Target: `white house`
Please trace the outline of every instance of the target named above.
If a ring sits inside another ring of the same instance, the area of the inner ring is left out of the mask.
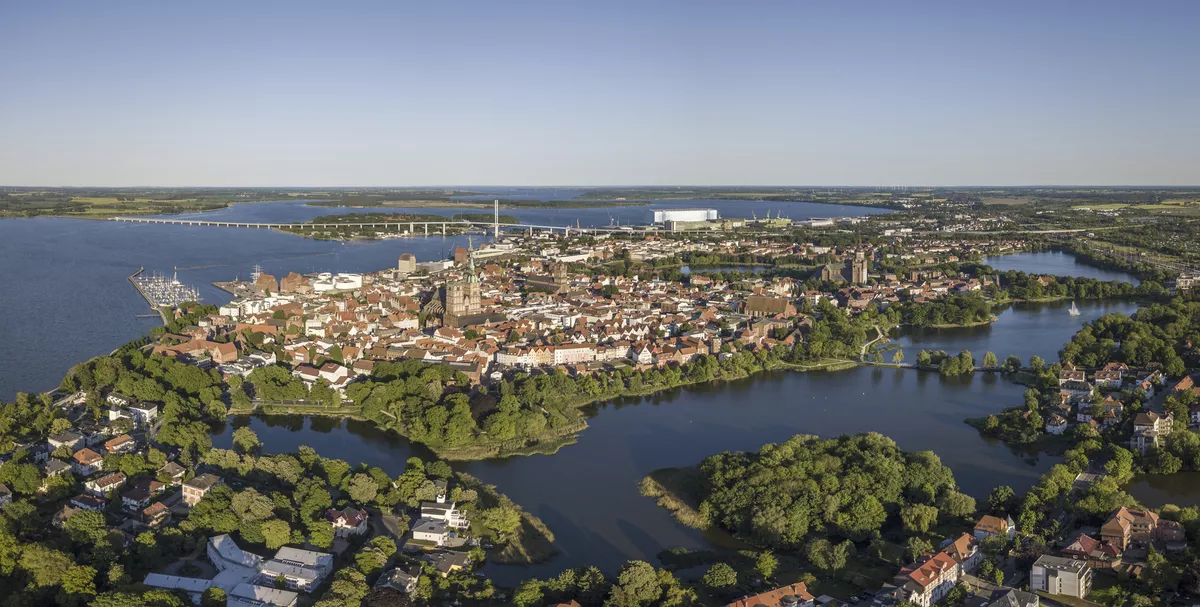
[[[336,387],[345,385],[354,375],[348,368],[333,362],[327,362],[318,369],[319,377],[327,381],[332,386]]]
[[[445,522],[446,521],[421,518],[415,523],[412,529],[412,536],[414,540],[421,542],[430,542],[437,546],[443,546],[449,538],[449,530]]]
[[[445,522],[447,526],[453,529],[469,529],[470,523],[464,512],[456,508],[455,502],[433,502],[425,501],[421,503],[421,518],[424,519],[436,520]]]
[[[1063,433],[1067,429],[1068,425],[1067,420],[1060,415],[1056,414],[1052,414],[1045,425],[1045,431],[1050,434],[1058,435]]]
[[[86,489],[91,493],[98,496],[104,496],[113,491],[121,487],[126,482],[126,475],[121,472],[115,472],[96,479],[90,480],[85,483]]]
[[[367,511],[350,508],[342,510],[329,509],[325,515],[334,528],[335,537],[344,537],[364,534],[368,529],[368,523],[369,515]]]
[[[158,416],[158,408],[156,404],[142,402],[131,405],[128,409],[134,420],[140,426],[144,426],[152,424]]]
[[[96,452],[88,448],[84,448],[73,454],[71,464],[73,472],[78,476],[83,477],[89,476],[103,469],[103,458]]]
[[[979,520],[973,531],[973,536],[980,540],[986,539],[987,537],[999,535],[1004,537],[1010,541],[1015,538],[1016,526],[1010,515],[1003,518],[990,515],[984,515]]]

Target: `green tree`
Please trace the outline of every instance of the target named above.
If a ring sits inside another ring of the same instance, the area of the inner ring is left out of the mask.
[[[255,432],[247,426],[239,428],[234,431],[232,439],[235,447],[242,452],[250,452],[261,447],[263,444],[260,440]]]
[[[702,577],[701,582],[707,587],[711,589],[724,589],[732,587],[737,584],[737,575],[734,569],[726,563],[722,562],[718,562],[710,567],[710,568]]]
[[[904,360],[904,354],[902,349],[896,349],[892,356],[892,362],[895,364],[901,364]]]
[[[502,505],[497,507],[484,510],[479,513],[479,519],[482,525],[496,533],[503,540],[511,539],[516,533],[520,527],[521,522],[519,513],[513,506]]]
[[[59,585],[65,572],[74,565],[73,559],[65,553],[44,546],[40,544],[30,544],[25,547],[20,556],[19,566],[29,574],[33,584],[39,587],[46,587]]]
[[[351,499],[360,504],[367,504],[375,499],[378,493],[378,484],[368,475],[364,473],[355,473],[350,480],[348,490]]]
[[[921,504],[912,504],[902,507],[900,513],[903,526],[906,531],[924,534],[937,522],[938,513],[938,509],[932,506]]]
[[[1015,493],[1012,488],[1006,485],[1001,485],[996,487],[990,492],[988,500],[989,509],[993,514],[998,515],[1009,512],[1015,499]]]
[[[848,540],[836,545],[826,538],[817,538],[809,543],[806,549],[805,555],[809,562],[820,569],[827,571],[836,572],[844,567],[853,549],[853,544]]]
[[[227,603],[227,596],[225,591],[219,587],[210,587],[203,592],[201,599],[201,607],[225,607]]]
[[[876,497],[872,495],[865,495],[851,503],[848,508],[838,514],[837,525],[842,534],[849,538],[856,539],[862,539],[881,528],[887,517],[886,510]]]
[[[932,552],[933,548],[932,544],[927,540],[918,536],[912,536],[907,540],[905,548],[906,559],[915,560],[925,553]]]
[[[983,361],[983,367],[986,369],[995,369],[999,366],[997,357],[994,352],[989,351],[985,353]]]
[[[309,542],[320,548],[328,549],[331,546],[335,536],[332,525],[327,521],[322,520],[311,522],[308,527],[309,533]]]
[[[278,519],[272,519],[261,524],[261,531],[266,547],[271,550],[275,550],[289,543],[291,536],[291,529],[289,524],[285,521]]]
[[[755,563],[755,571],[765,580],[771,579],[778,567],[778,558],[770,551],[762,551],[757,557]]]
[[[90,597],[96,594],[95,578],[98,571],[92,567],[72,564],[63,572],[61,582],[62,589],[65,593],[78,597]]]
[[[1040,356],[1034,355],[1030,357],[1030,366],[1034,372],[1039,373],[1044,370],[1045,365],[1045,361]]]
[[[650,564],[643,561],[630,561],[620,570],[610,598],[620,601],[618,605],[646,605],[659,599],[663,593],[658,574]]]
[[[536,607],[542,605],[544,600],[543,586],[542,582],[536,579],[530,579],[522,582],[514,592],[512,598],[513,604],[519,607]]]
[[[82,511],[74,514],[63,523],[63,527],[75,542],[88,545],[94,545],[105,537],[108,532],[104,514],[97,511]]]
[[[970,496],[957,491],[950,491],[943,495],[939,503],[941,509],[948,515],[958,517],[965,517],[973,515],[976,509],[975,499]]]

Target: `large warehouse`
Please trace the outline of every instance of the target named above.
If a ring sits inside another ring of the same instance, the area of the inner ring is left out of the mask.
[[[653,211],[654,216],[653,223],[658,224],[664,224],[670,221],[685,222],[715,220],[719,218],[717,209],[692,208],[686,209],[665,209]]]

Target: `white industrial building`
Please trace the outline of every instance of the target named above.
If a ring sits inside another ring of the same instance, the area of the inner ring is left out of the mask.
[[[226,533],[210,538],[207,545],[207,556],[219,572],[212,580],[151,573],[143,580],[146,585],[160,588],[184,590],[197,605],[203,592],[212,586],[226,590],[228,607],[295,607],[299,598],[295,591],[310,591],[319,585],[332,571],[333,555],[284,546],[278,550],[273,559],[266,561],[258,555],[243,551]],[[275,582],[280,577],[284,578],[289,589],[275,588]]]
[[[318,274],[312,284],[314,292],[322,292],[347,290],[351,290],[361,288],[363,284],[363,278],[362,274],[340,273],[336,275],[327,272]]]
[[[719,219],[719,214],[716,209],[694,208],[686,209],[665,209],[653,211],[653,223],[658,224],[664,224],[670,221],[683,222],[704,221],[715,220]]]

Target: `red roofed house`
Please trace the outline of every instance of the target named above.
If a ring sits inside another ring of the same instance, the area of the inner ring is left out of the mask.
[[[366,532],[369,515],[367,511],[350,508],[342,510],[329,509],[326,514],[327,519],[333,525],[334,531],[336,537],[344,537],[352,535],[359,535]]]
[[[1011,517],[1000,518],[992,515],[984,515],[979,521],[974,529],[974,536],[981,540],[985,539],[990,536],[997,535],[1002,536],[1008,540],[1012,540],[1015,536],[1015,524]]]
[[[142,519],[145,524],[150,527],[155,527],[164,523],[170,519],[170,510],[161,502],[156,502],[142,510]]]
[[[127,434],[123,434],[105,442],[105,450],[109,453],[124,453],[132,451],[136,449],[136,442],[132,437]]]
[[[1101,535],[1103,540],[1119,550],[1124,551],[1133,545],[1147,546],[1153,543],[1172,543],[1184,541],[1185,535],[1182,525],[1178,522],[1161,519],[1155,512],[1147,510],[1137,510],[1121,507],[1112,516],[1101,528]]]
[[[900,571],[894,581],[898,587],[894,594],[898,600],[911,602],[922,607],[929,607],[944,598],[949,591],[954,588],[961,574],[960,564],[943,551],[932,555],[927,554]]]
[[[1066,545],[1061,551],[1063,555],[1071,558],[1087,560],[1089,565],[1093,567],[1111,567],[1120,555],[1119,551],[1109,543],[1097,540],[1085,534],[1080,534],[1077,538]]]
[[[92,450],[87,448],[83,448],[75,453],[72,457],[71,465],[74,473],[78,476],[84,477],[89,476],[103,469],[103,459],[99,454]]]
[[[781,587],[755,595],[741,598],[731,603],[726,607],[814,607],[814,597],[807,589],[805,584],[802,582]]]

